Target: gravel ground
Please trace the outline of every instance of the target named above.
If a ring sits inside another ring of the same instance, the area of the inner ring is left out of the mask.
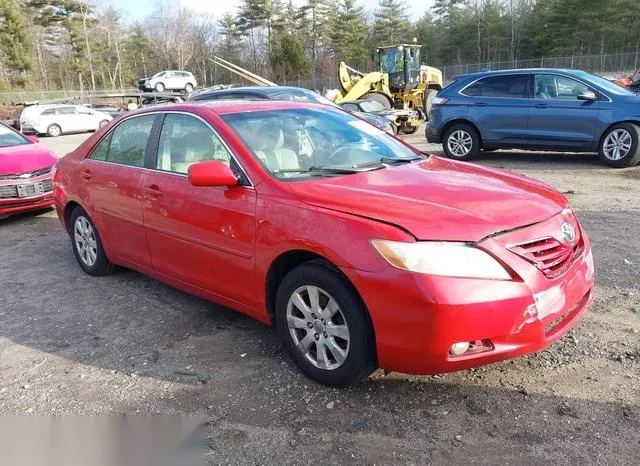
[[[0,413],[5,414],[185,414],[202,417],[208,438],[203,448],[210,463],[275,464],[562,464],[638,464],[640,452],[640,248],[640,169],[613,170],[601,167],[593,156],[496,152],[483,157],[478,163],[501,167],[541,179],[567,193],[592,240],[597,270],[596,302],[577,327],[558,343],[538,354],[469,371],[425,378],[378,372],[354,389],[334,390],[317,385],[300,374],[282,352],[275,331],[235,312],[185,294],[129,270],[104,278],[90,278],[76,265],[69,242],[53,212],[15,217],[0,223]],[[68,151],[85,137],[81,135],[41,140],[60,153]],[[439,153],[439,146],[427,146],[419,133],[409,138],[417,146]]]

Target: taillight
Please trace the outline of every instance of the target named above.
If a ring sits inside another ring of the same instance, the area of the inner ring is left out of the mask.
[[[432,101],[432,105],[445,105],[449,100],[449,99],[441,97],[435,96]]]

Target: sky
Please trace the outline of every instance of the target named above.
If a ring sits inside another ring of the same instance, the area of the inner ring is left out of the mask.
[[[126,14],[125,16],[133,21],[142,19],[153,8],[154,0],[98,0],[98,5],[113,6],[118,10]],[[236,7],[240,2],[240,0],[180,0],[182,5],[199,11],[207,12],[211,12],[218,18],[226,11],[234,12]],[[410,6],[412,19],[415,20],[419,19],[427,8],[431,6],[433,0],[411,0],[406,3]],[[360,4],[370,4],[375,3],[370,0],[361,0]],[[376,7],[372,5],[366,9],[372,12]],[[298,3],[294,0],[294,3]]]

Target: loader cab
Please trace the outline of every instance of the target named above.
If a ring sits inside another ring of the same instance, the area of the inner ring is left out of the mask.
[[[420,82],[420,72],[421,58],[420,56],[421,46],[401,44],[396,46],[378,48],[378,58],[381,72],[388,74],[389,78],[389,84],[392,91],[416,89]]]

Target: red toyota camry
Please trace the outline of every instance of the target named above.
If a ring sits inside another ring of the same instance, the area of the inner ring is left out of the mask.
[[[593,298],[594,268],[589,240],[563,195],[540,182],[513,174],[427,155],[340,109],[305,102],[226,102],[176,105],[133,112],[102,129],[58,163],[54,183],[57,210],[80,266],[91,275],[107,274],[117,265],[131,268],[194,294],[235,309],[268,324],[276,324],[285,348],[299,367],[314,380],[333,386],[349,386],[378,368],[422,375],[465,369],[541,350],[572,328]]]
[[[4,218],[16,213],[50,207],[54,204],[53,193],[52,170],[58,159],[51,151],[37,144],[37,137],[27,137],[7,126],[0,123],[0,219]]]

